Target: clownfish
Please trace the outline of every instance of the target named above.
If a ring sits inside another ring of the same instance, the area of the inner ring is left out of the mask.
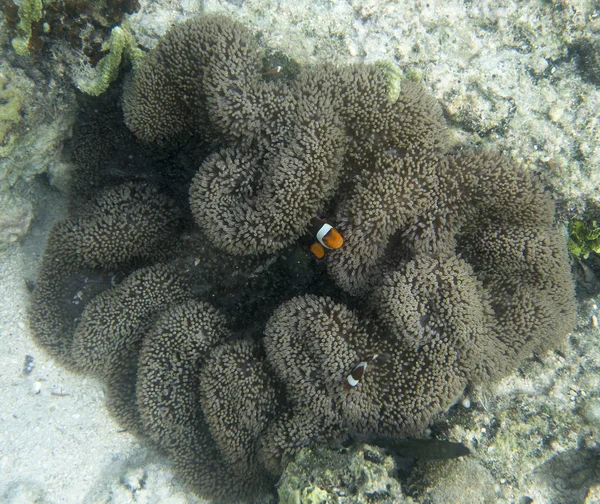
[[[362,361],[355,366],[347,377],[344,383],[344,389],[348,391],[355,387],[359,384],[363,377],[366,371],[368,364],[379,359],[384,361],[384,356],[378,354],[374,354],[371,358],[366,361]]]
[[[316,240],[310,247],[310,251],[317,259],[321,259],[324,257],[326,250],[334,250],[340,248],[343,244],[343,238],[339,232],[330,224],[324,219],[320,217],[316,217],[311,220],[309,227],[309,232]]]

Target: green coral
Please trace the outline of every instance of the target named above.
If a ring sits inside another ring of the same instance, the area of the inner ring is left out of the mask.
[[[401,70],[396,65],[389,61],[381,60],[374,64],[386,75],[387,81],[387,93],[389,102],[394,103],[398,100],[401,90],[401,83],[403,79],[403,75]]]
[[[135,68],[145,53],[138,47],[134,35],[123,25],[112,29],[110,38],[103,46],[103,51],[108,51],[108,54],[101,59],[95,67],[86,66],[81,74],[75,80],[76,86],[84,93],[94,96],[98,96],[106,91],[110,85],[117,77],[118,73],[123,57],[128,58]]]
[[[23,0],[18,11],[20,21],[17,27],[18,35],[12,39],[11,43],[15,51],[20,55],[25,55],[29,54],[29,41],[32,34],[32,25],[42,19],[43,13],[43,5],[42,0]]]
[[[22,120],[22,111],[27,101],[28,95],[25,89],[25,85],[19,81],[17,75],[11,70],[3,68],[0,74],[0,156],[5,158],[14,148],[16,139],[12,131]]]
[[[596,220],[587,223],[581,220],[572,220],[569,226],[569,235],[568,248],[571,254],[576,257],[581,257],[586,260],[592,252],[600,254],[600,226]]]

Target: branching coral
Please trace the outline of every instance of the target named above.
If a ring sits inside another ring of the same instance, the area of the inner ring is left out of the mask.
[[[570,331],[576,317],[564,238],[553,223],[553,204],[534,178],[496,153],[448,153],[440,109],[419,84],[401,80],[389,65],[320,66],[300,70],[293,80],[262,75],[261,52],[251,31],[219,15],[189,21],[172,29],[145,60],[125,90],[125,122],[141,141],[185,146],[201,137],[213,150],[204,160],[188,160],[190,150],[165,149],[163,155],[172,158],[161,178],[172,194],[193,165],[188,204],[197,227],[232,267],[227,276],[237,275],[245,255],[269,252],[252,274],[277,284],[273,263],[290,252],[315,216],[325,210],[344,236],[344,245],[327,256],[327,272],[334,281],[320,280],[307,285],[303,294],[267,299],[276,290],[251,292],[258,302],[277,307],[268,320],[238,314],[239,304],[216,298],[194,272],[200,263],[220,260],[193,252],[191,235],[198,232],[190,220],[178,221],[179,213],[164,193],[140,182],[127,182],[102,192],[90,204],[78,203],[84,214],[57,224],[49,239],[31,312],[36,339],[56,357],[74,368],[96,374],[108,383],[110,408],[127,428],[142,432],[171,456],[181,478],[202,495],[224,500],[254,498],[269,490],[286,463],[306,445],[342,441],[349,433],[400,437],[420,434],[432,419],[452,405],[468,385],[504,376],[533,352],[546,352]],[[90,270],[106,275],[118,270],[115,287],[104,284],[86,294],[76,313],[61,302]],[[96,161],[90,193],[100,190],[104,162]],[[227,297],[226,280],[211,275],[222,297]],[[299,274],[309,279],[308,259]],[[178,235],[180,247],[164,247]],[[224,309],[223,314],[205,301],[210,299]],[[232,318],[245,324],[229,330]]]

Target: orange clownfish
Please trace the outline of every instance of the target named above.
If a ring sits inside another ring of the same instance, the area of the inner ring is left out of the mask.
[[[311,221],[309,228],[309,232],[316,240],[310,247],[310,251],[317,259],[321,259],[324,257],[326,250],[332,250],[340,248],[343,244],[343,238],[339,232],[330,224],[324,219],[319,217],[315,217]]]

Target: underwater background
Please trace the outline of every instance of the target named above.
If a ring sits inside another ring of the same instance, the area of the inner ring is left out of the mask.
[[[117,179],[129,170],[126,133],[118,131],[120,94],[124,79],[142,52],[153,48],[171,25],[201,14],[223,13],[258,33],[258,40],[302,65],[391,62],[410,80],[421,81],[439,103],[449,128],[450,143],[502,152],[539,178],[556,202],[556,220],[568,241],[578,303],[577,326],[557,349],[526,360],[515,373],[499,381],[470,387],[448,414],[433,422],[430,434],[439,439],[463,443],[472,452],[469,457],[444,456],[439,446],[433,456],[421,455],[398,457],[398,450],[373,447],[304,450],[284,472],[277,491],[282,502],[600,502],[600,330],[598,326],[600,203],[600,5],[596,2],[252,2],[15,2],[2,0],[0,91],[0,218],[1,266],[0,370],[3,385],[0,394],[0,498],[6,502],[202,502],[173,476],[171,461],[117,425],[106,409],[103,383],[66,371],[34,343],[29,325],[28,309],[49,230],[75,203],[67,195],[87,137],[101,143],[88,151],[114,157],[107,174]],[[278,271],[288,296],[328,281],[303,277],[289,265],[311,259],[299,250]],[[251,277],[221,282],[214,296],[226,296],[254,285]],[[249,299],[244,306],[250,318],[261,309],[262,301]],[[144,154],[134,155],[136,175],[143,179]],[[214,272],[227,272],[227,264],[217,264]],[[219,263],[219,255],[202,259]]]

